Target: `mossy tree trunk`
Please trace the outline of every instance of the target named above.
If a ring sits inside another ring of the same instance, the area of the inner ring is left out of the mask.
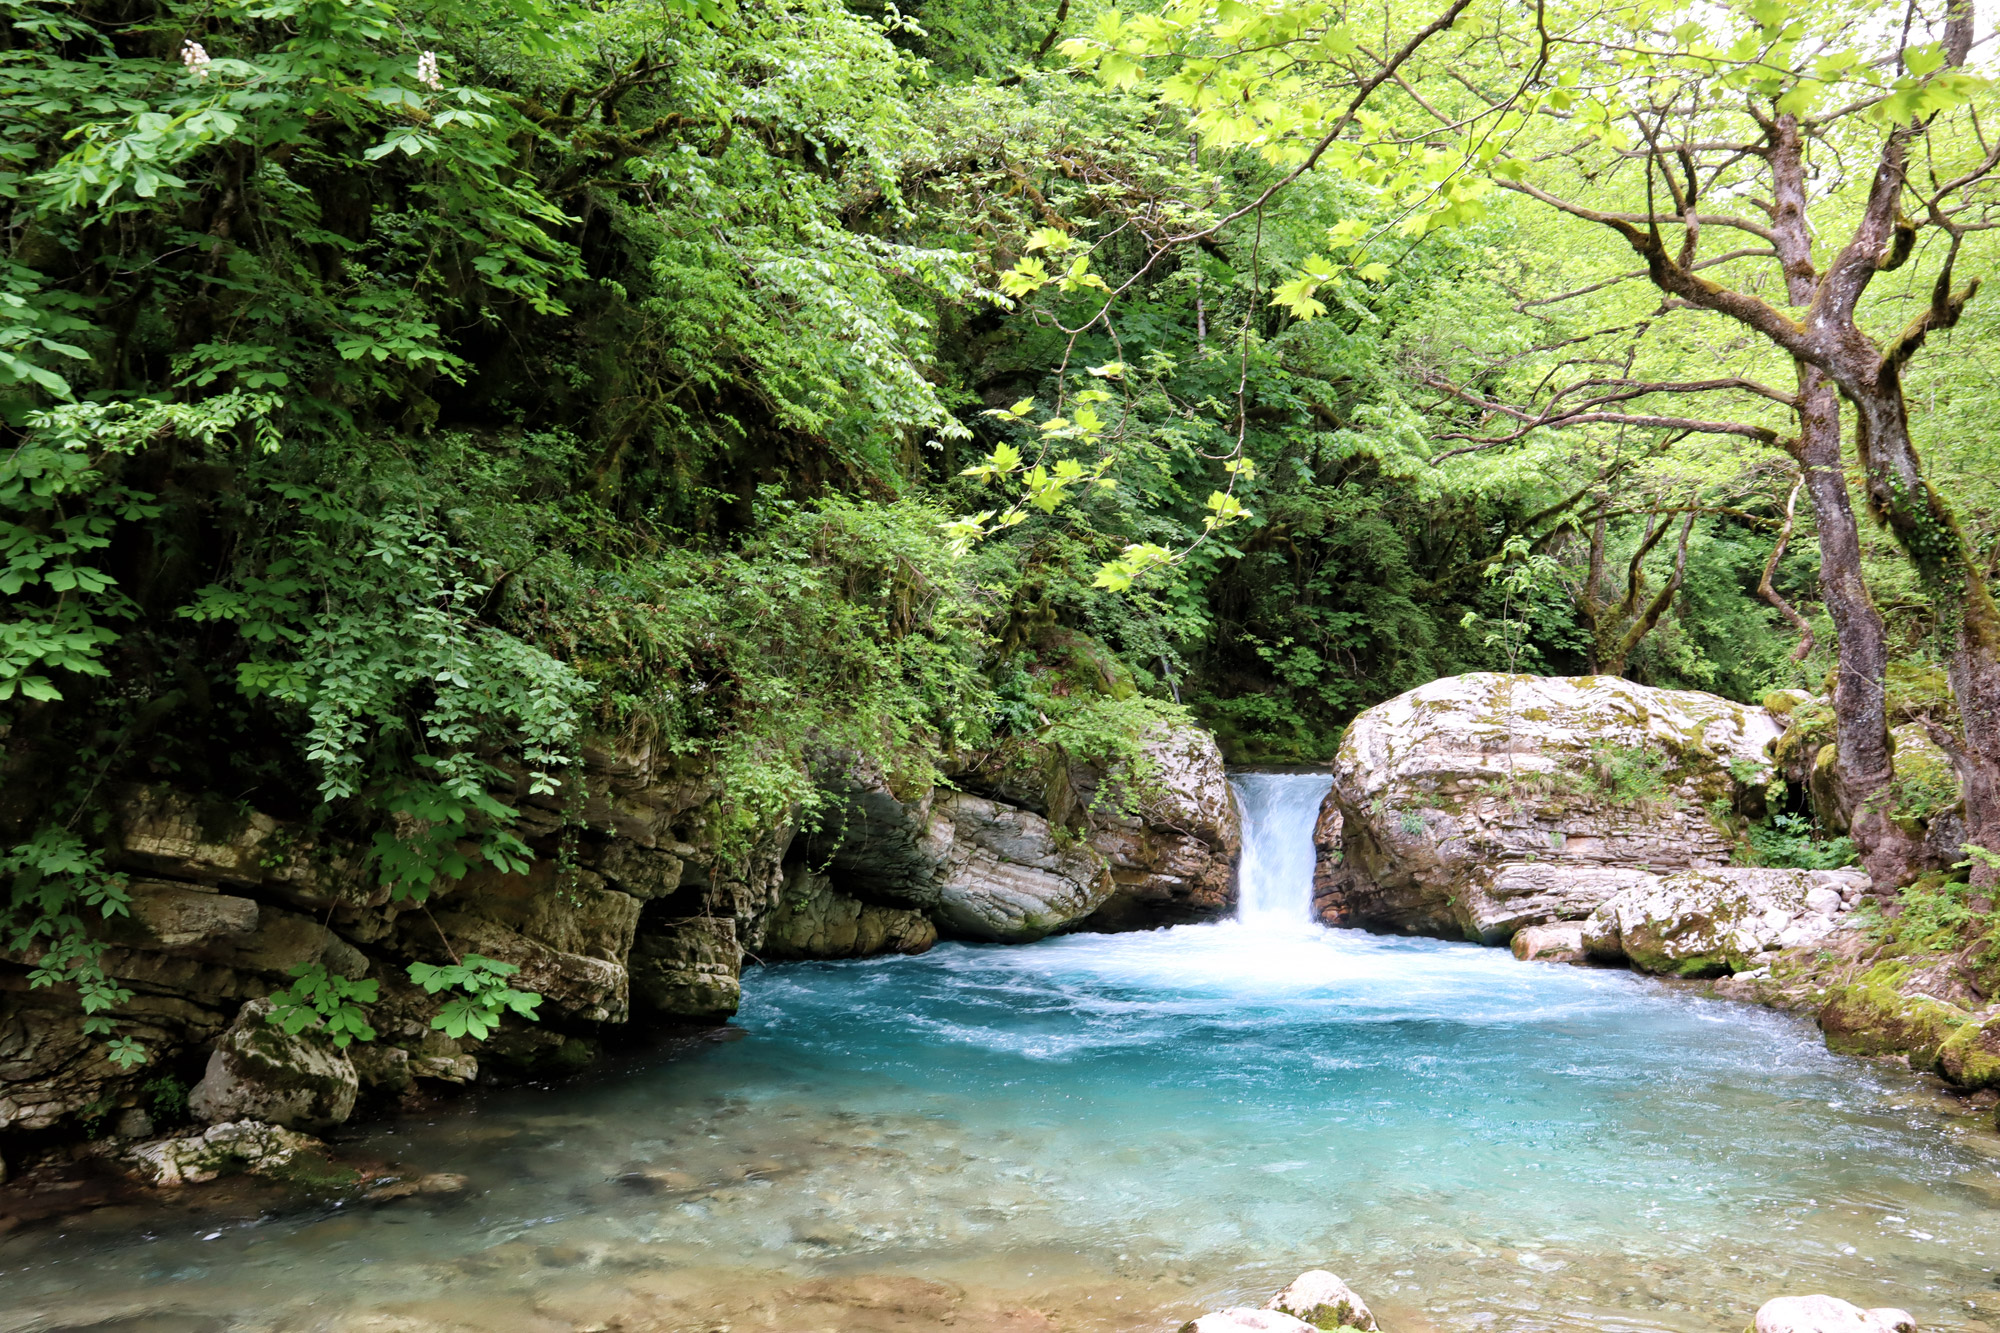
[[[1838,390],[1823,370],[1795,357],[1798,434],[1790,447],[1803,472],[1819,535],[1819,582],[1821,595],[1836,632],[1836,666],[1832,700],[1836,721],[1834,774],[1838,807],[1848,812],[1849,828],[1872,882],[1886,892],[1907,883],[1917,873],[1920,847],[1891,817],[1890,788],[1894,777],[1887,711],[1886,673],[1888,654],[1884,624],[1865,583],[1859,533],[1845,478]],[[1793,307],[1810,307],[1817,284],[1802,167],[1803,143],[1795,118],[1782,116],[1773,124],[1770,144],[1774,190],[1771,229]]]

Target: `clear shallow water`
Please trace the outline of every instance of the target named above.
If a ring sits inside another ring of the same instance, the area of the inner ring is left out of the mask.
[[[942,946],[923,957],[777,967],[748,976],[740,1039],[573,1087],[486,1096],[464,1114],[382,1128],[354,1147],[473,1177],[467,1195],[223,1225],[153,1217],[0,1239],[0,1330],[51,1329],[116,1314],[121,1329],[905,1329],[1167,1329],[1214,1303],[1262,1298],[1306,1266],[1332,1266],[1367,1295],[1390,1330],[1741,1329],[1763,1297],[1813,1289],[1914,1310],[1928,1327],[1984,1328],[1999,1313],[2000,1145],[1910,1078],[1827,1054],[1808,1024],[1698,997],[1621,972],[1520,964],[1500,950],[1318,930],[1302,920],[1311,818],[1325,779],[1254,774],[1240,780],[1250,823],[1244,921],[1131,935],[1070,936],[1027,947]]]

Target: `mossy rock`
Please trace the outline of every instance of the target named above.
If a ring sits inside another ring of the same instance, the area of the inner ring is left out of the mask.
[[[1954,1085],[1969,1089],[2000,1087],[2000,1018],[1992,1018],[1983,1023],[1965,1023],[1958,1027],[1938,1050],[1938,1071]]]
[[[1938,1069],[1941,1052],[1972,1021],[1965,1010],[1923,994],[1903,994],[1898,985],[1911,973],[1907,964],[1897,961],[1879,963],[1854,981],[1831,990],[1818,1017],[1828,1048],[1838,1053],[1864,1056],[1907,1055],[1913,1069]]]
[[[1886,671],[1886,708],[1892,723],[1916,721],[1927,717],[1950,729],[1958,725],[1957,703],[1946,672],[1942,668],[1903,662],[1891,662]]]
[[[1917,723],[1904,723],[1891,729],[1893,771],[1894,817],[1912,832],[1917,832],[1935,816],[1957,806],[1962,798],[1957,775],[1944,751],[1933,742],[1924,727]]]

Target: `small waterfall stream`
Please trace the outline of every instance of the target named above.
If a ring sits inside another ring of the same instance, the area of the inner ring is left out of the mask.
[[[1808,1023],[1697,997],[1624,972],[1517,963],[1502,950],[1321,929],[1310,922],[1311,832],[1325,777],[1249,773],[1236,779],[1245,818],[1241,919],[1123,935],[1073,934],[1022,947],[945,944],[920,957],[783,965],[749,973],[738,1034],[569,1085],[514,1090],[367,1130],[344,1147],[470,1177],[463,1196],[224,1217],[172,1207],[0,1235],[0,1333],[114,1328],[125,1333],[467,1333],[477,1329],[883,1333],[951,1323],[958,1333],[1105,1333],[1172,1328],[1204,1308],[1262,1299],[1305,1267],[1331,1266],[1366,1295],[1386,1327],[1417,1333],[1729,1333],[1772,1293],[1814,1291],[1914,1310],[1927,1333],[1987,1333],[2000,1309],[2000,1152],[1990,1131],[1904,1073],[1829,1055]]]
[[[1312,882],[1315,860],[1312,833],[1322,801],[1332,786],[1330,776],[1319,774],[1242,773],[1232,778],[1242,816],[1243,840],[1238,872],[1240,921],[1261,926],[1305,925],[1311,921]]]

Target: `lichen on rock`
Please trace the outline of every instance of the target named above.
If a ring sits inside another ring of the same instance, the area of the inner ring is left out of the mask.
[[[1594,958],[1626,961],[1642,971],[1688,977],[1711,976],[1745,969],[1755,956],[1810,942],[1836,928],[1834,918],[1822,909],[1829,900],[1839,903],[1842,889],[1865,883],[1865,877],[1850,871],[1815,871],[1732,867],[1678,872],[1623,890],[1596,909],[1584,925],[1583,944]]]
[[[1327,1330],[1350,1328],[1370,1333],[1377,1329],[1376,1321],[1365,1301],[1334,1273],[1316,1268],[1303,1274],[1269,1300],[1265,1308],[1291,1315],[1318,1329]]]
[[[357,1173],[331,1164],[324,1156],[324,1145],[318,1139],[258,1120],[246,1119],[213,1124],[195,1133],[164,1138],[121,1147],[115,1159],[144,1182],[161,1188],[203,1183],[225,1175],[242,1173],[281,1178],[304,1175],[302,1183],[334,1185],[358,1179]]]
[[[1656,689],[1611,677],[1549,678],[1476,672],[1431,682],[1360,714],[1348,729],[1334,763],[1332,800],[1342,816],[1340,911],[1350,923],[1502,943],[1523,926],[1585,916],[1624,886],[1612,872],[1648,872],[1724,866],[1732,859],[1735,838],[1714,811],[1759,810],[1774,770],[1769,747],[1783,729],[1769,711],[1698,692]]]

